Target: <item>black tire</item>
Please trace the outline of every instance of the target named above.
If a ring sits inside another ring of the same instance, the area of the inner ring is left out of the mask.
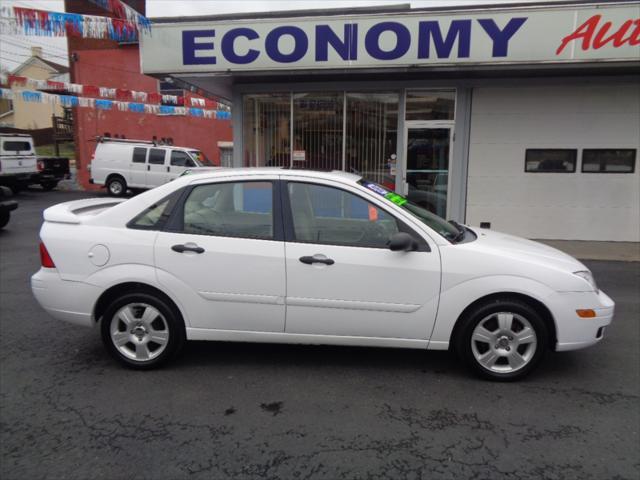
[[[456,329],[456,337],[454,341],[455,352],[471,371],[482,378],[495,381],[515,381],[523,378],[534,370],[544,355],[548,347],[549,335],[545,322],[534,308],[522,301],[504,298],[491,301],[477,306],[460,319],[461,324]],[[490,343],[478,339],[482,332],[472,341],[474,330],[482,323],[492,335]],[[507,323],[510,314],[512,319],[512,329],[520,331],[508,333],[510,330],[501,329],[500,319]],[[530,342],[530,338],[525,340],[525,330],[528,326],[535,334],[534,342]],[[478,358],[484,358],[489,365],[495,356],[497,359],[491,368],[482,364]],[[518,335],[523,337],[523,343],[518,343]],[[522,359],[526,360],[525,364],[518,366]],[[498,329],[492,330],[493,324]]]
[[[106,310],[102,318],[100,327],[102,339],[105,347],[114,358],[124,365],[130,368],[144,370],[156,368],[165,363],[178,354],[186,341],[185,328],[181,315],[175,306],[159,295],[143,292],[126,294],[114,300]],[[164,347],[153,342],[153,334],[166,331],[168,339]],[[160,314],[152,321],[144,323],[144,315],[149,306]],[[135,321],[128,324],[122,319],[126,317],[123,310],[135,313],[133,317]],[[141,356],[140,360],[131,357],[138,355],[138,347],[142,353],[145,349],[150,358],[145,359]],[[123,344],[119,347],[114,343],[117,338],[122,338]],[[141,330],[147,330],[147,335],[137,330],[141,326],[137,323],[143,324]],[[157,322],[163,319],[165,322],[160,329]],[[149,327],[149,323],[156,324],[154,328]]]
[[[50,191],[54,189],[58,185],[58,181],[47,181],[49,182],[45,182],[41,183],[41,186],[44,191]]]
[[[1,213],[0,214],[0,229],[4,228],[8,223],[10,219],[10,212],[3,212]]]
[[[126,195],[127,190],[127,186],[126,182],[124,178],[118,175],[113,175],[107,180],[106,187],[107,191],[110,196],[119,197]]]

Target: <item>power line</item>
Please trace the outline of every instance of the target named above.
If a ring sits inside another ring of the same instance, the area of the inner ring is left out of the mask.
[[[23,45],[22,45],[6,40],[4,42],[15,47],[16,48],[20,48],[31,51],[29,46]],[[66,56],[59,55],[49,52],[45,50],[43,50],[43,54],[44,53],[48,56],[67,60],[69,58]]]
[[[40,47],[51,49],[56,51],[56,53],[67,53],[67,50],[53,45],[49,45],[42,43],[37,42],[31,39],[27,40],[15,35],[5,35],[10,38],[4,38],[2,41],[9,43],[14,42],[18,42],[22,45],[30,47],[31,46],[42,46]]]

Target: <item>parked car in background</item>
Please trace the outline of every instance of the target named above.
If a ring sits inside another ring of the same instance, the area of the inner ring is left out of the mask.
[[[25,188],[30,184],[38,181],[37,159],[33,140],[30,135],[20,134],[10,134],[0,133],[0,185],[8,187],[12,189],[14,193]]]
[[[185,147],[161,145],[148,141],[107,138],[98,137],[97,146],[90,165],[91,173],[90,183],[105,186],[110,196],[124,196],[128,189],[150,189],[166,183],[180,176],[185,170],[201,167],[209,163],[204,154],[196,149]]]
[[[10,213],[18,208],[18,204],[17,201],[10,199],[13,194],[10,188],[4,186],[0,186],[0,229],[4,228],[8,223],[10,219]]]
[[[558,351],[579,349],[598,343],[613,317],[614,302],[597,287],[587,267],[575,259],[546,245],[497,232],[448,222],[379,185],[348,173],[271,169],[224,169],[183,177],[131,199],[89,199],[59,204],[45,210],[40,245],[42,267],[32,278],[32,290],[39,303],[52,317],[87,327],[99,324],[105,346],[118,361],[135,368],[152,368],[171,358],[187,339],[376,346],[444,350],[452,347],[468,366],[483,377],[498,380],[514,380],[531,372],[548,348]]]

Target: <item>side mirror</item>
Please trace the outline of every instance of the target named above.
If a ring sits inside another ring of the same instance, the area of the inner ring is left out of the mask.
[[[393,235],[390,239],[388,243],[389,249],[392,251],[413,251],[417,249],[417,243],[409,233],[403,232],[398,232]]]

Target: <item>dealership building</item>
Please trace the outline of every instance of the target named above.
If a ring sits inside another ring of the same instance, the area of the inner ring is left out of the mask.
[[[531,238],[640,242],[640,175],[637,163],[640,137],[640,2],[521,4],[438,9],[410,9],[408,5],[373,8],[295,11],[236,15],[154,19],[152,31],[141,39],[141,72],[186,88],[199,89],[232,102],[233,154],[229,167],[283,166],[288,168],[335,169],[355,172],[394,189],[444,217]]]

